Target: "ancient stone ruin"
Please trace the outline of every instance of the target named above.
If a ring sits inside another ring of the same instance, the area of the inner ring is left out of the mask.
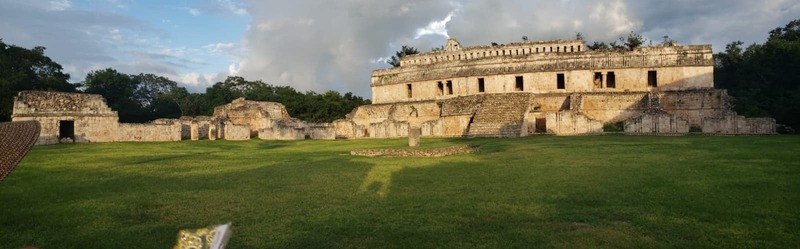
[[[92,94],[30,91],[21,93],[15,98],[13,121],[34,120],[41,122],[42,131],[38,144],[65,142],[161,141],[209,139],[246,140],[254,137],[270,140],[381,138],[410,137],[409,146],[416,146],[420,137],[519,137],[534,134],[576,135],[604,133],[604,126],[619,123],[625,133],[677,135],[698,132],[709,134],[775,134],[775,120],[771,118],[746,118],[732,111],[732,99],[725,90],[714,89],[712,49],[710,45],[679,45],[672,43],[660,46],[620,50],[588,51],[583,41],[549,41],[514,43],[506,45],[462,47],[456,39],[450,38],[444,50],[402,57],[399,67],[376,70],[371,74],[372,104],[358,107],[342,119],[329,123],[310,123],[290,117],[283,104],[238,99],[226,105],[216,107],[212,117],[182,117],[178,119],[159,119],[150,124],[119,124],[117,113],[109,109],[101,96]]]
[[[94,94],[33,91],[22,91],[15,98],[12,117],[12,121],[38,121],[41,127],[41,131],[37,144],[50,144],[62,142],[106,142],[129,141],[180,141],[180,130],[173,126],[156,124],[133,124],[119,123],[117,112],[110,109],[106,104],[102,96]]]
[[[309,123],[290,117],[284,106],[279,103],[269,102],[249,101],[242,98],[235,100],[228,104],[216,107],[213,116],[183,117],[176,119],[159,119],[147,124],[135,124],[119,123],[117,112],[109,109],[102,96],[94,94],[33,91],[22,91],[15,97],[14,110],[12,117],[13,121],[35,120],[41,124],[41,133],[37,144],[84,142],[151,141],[172,141],[205,139],[248,140],[254,137],[271,140],[295,140],[308,138],[317,139],[335,139],[334,125]]]
[[[725,90],[714,89],[712,49],[710,45],[690,45],[682,46],[672,43],[661,46],[636,48],[632,50],[587,51],[584,41],[549,41],[514,43],[506,45],[463,47],[452,37],[443,51],[425,53],[403,57],[398,67],[372,71],[372,105],[357,107],[346,119],[334,121],[337,137],[355,138],[366,137],[407,137],[409,122],[421,122],[422,136],[469,136],[516,137],[539,133],[562,135],[593,134],[602,133],[604,125],[622,123],[626,133],[643,134],[686,134],[692,130],[710,134],[775,134],[775,120],[771,118],[744,118],[731,110],[731,98]],[[413,118],[408,115],[411,110],[418,112]]]

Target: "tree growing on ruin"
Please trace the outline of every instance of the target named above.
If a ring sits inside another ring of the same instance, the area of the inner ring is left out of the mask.
[[[628,48],[630,50],[632,50],[639,47],[646,42],[646,39],[644,38],[639,34],[632,31],[631,31],[627,38],[620,37],[620,41],[623,42],[624,46]]]
[[[385,62],[395,67],[399,67],[400,65],[400,60],[401,58],[409,55],[418,54],[419,52],[417,49],[411,46],[403,45],[401,48],[401,50],[396,52],[397,53]]]

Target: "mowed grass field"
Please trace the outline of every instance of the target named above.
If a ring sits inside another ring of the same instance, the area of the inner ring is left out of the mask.
[[[422,147],[438,147],[459,144],[481,144],[482,153],[438,158],[350,157],[350,149],[405,147],[407,140],[265,141],[189,141],[166,143],[115,143],[36,146],[0,186],[0,248],[170,248],[176,241],[178,230],[232,222],[232,234],[228,248],[800,248],[800,136],[688,137],[610,136],[569,137],[537,136],[514,139],[422,139]]]

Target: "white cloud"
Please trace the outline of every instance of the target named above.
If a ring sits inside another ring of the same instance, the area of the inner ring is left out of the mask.
[[[234,14],[239,15],[247,15],[248,13],[247,9],[246,9],[236,2],[229,0],[217,0],[218,4],[225,9]]]
[[[417,29],[415,39],[419,38],[426,35],[440,35],[449,38],[446,25],[452,18],[455,12],[450,12],[444,19],[437,21],[432,21],[426,26],[422,28]]]
[[[228,42],[230,43],[218,43],[205,45],[204,47],[210,54],[223,55],[233,55],[238,54],[234,51],[237,49],[237,45],[234,43]]]
[[[234,75],[238,74],[238,69],[235,64],[230,64],[228,68],[228,71],[229,75]]]
[[[202,14],[200,10],[193,8],[189,8],[188,11],[191,15],[196,16],[198,16]]]
[[[49,9],[55,11],[63,11],[72,7],[70,6],[72,5],[70,0],[53,0],[48,3],[50,4]]]

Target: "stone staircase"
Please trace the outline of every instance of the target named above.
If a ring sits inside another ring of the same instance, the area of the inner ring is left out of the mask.
[[[504,94],[490,94],[484,95],[484,99],[477,110],[469,126],[468,132],[469,136],[480,137],[519,137],[524,124],[524,116],[529,110],[533,94],[527,93],[506,93]]]

